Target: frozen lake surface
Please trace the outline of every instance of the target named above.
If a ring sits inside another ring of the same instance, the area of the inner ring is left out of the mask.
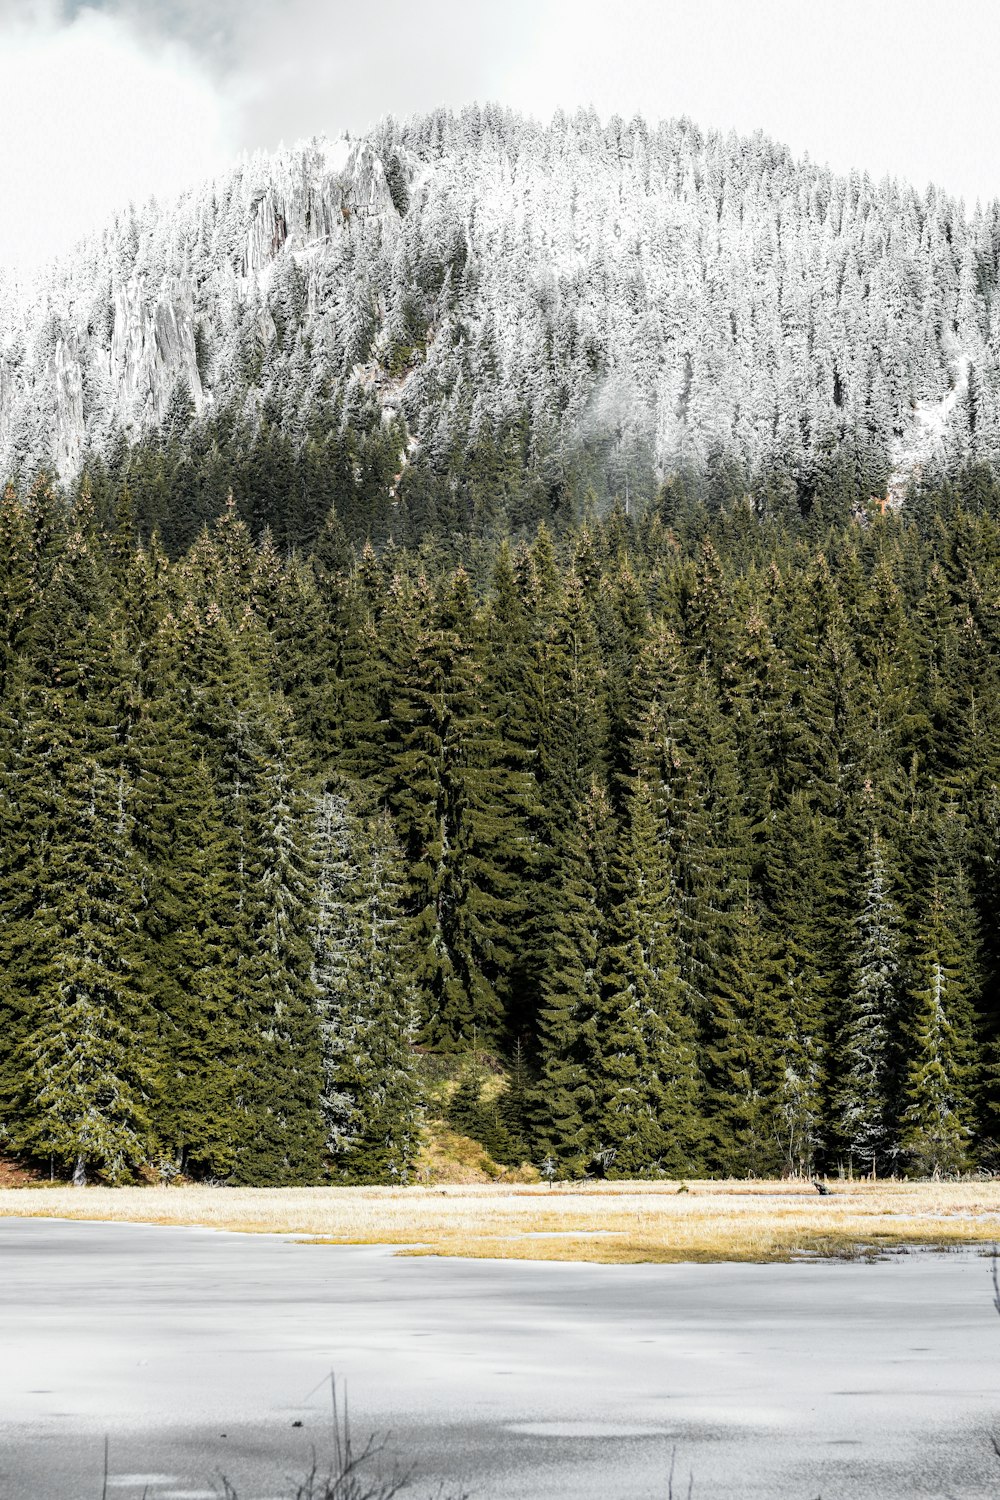
[[[381,1248],[305,1245],[282,1237],[232,1235],[200,1230],[35,1220],[0,1220],[0,1497],[4,1500],[101,1500],[104,1434],[110,1437],[110,1500],[208,1500],[227,1474],[243,1500],[283,1497],[327,1436],[330,1370],[348,1385],[355,1435],[392,1429],[391,1450],[418,1467],[413,1497],[468,1489],[475,1498],[665,1500],[671,1454],[676,1450],[675,1494],[685,1495],[693,1471],[695,1500],[726,1496],[837,1500],[997,1495],[1000,1471],[989,1436],[1000,1429],[1000,1320],[991,1306],[990,1261],[973,1254],[912,1254],[873,1264],[609,1266],[400,1258]]]

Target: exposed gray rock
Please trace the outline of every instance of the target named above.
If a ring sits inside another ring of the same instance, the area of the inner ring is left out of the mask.
[[[226,178],[188,196],[172,209],[123,218],[99,240],[85,243],[76,254],[27,284],[0,283],[0,469],[8,472],[50,462],[65,480],[75,475],[88,448],[100,448],[116,428],[133,438],[162,422],[176,388],[185,389],[199,413],[216,393],[231,394],[241,337],[270,349],[278,333],[268,300],[276,261],[319,256],[328,260],[335,242],[378,226],[390,234],[399,221],[382,163],[370,142],[310,142],[291,151],[251,158]],[[318,303],[315,263],[307,266],[306,307],[315,313]],[[199,359],[198,332],[209,354]]]
[[[135,276],[114,292],[114,317],[109,354],[109,376],[116,399],[117,414],[124,427],[162,421],[172,389],[180,382],[187,387],[198,411],[204,402],[197,362],[194,335],[195,322],[193,286],[176,276],[164,282],[154,305],[150,307],[146,289]],[[81,437],[83,424],[82,407],[80,413]]]

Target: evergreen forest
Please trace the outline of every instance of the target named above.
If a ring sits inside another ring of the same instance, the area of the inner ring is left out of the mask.
[[[0,520],[0,1151],[79,1182],[189,1179],[251,1185],[413,1181],[418,1166],[427,1058],[489,1056],[503,1081],[487,1100],[473,1071],[452,1102],[453,1120],[500,1160],[571,1178],[837,1173],[940,1175],[1000,1168],[1000,486],[983,466],[911,489],[904,506],[869,500],[868,476],[835,462],[806,489],[786,472],[750,480],[725,465],[684,472],[607,506],[583,487],[553,512],[545,484],[526,481],[520,520],[505,502],[483,508],[428,471],[418,522],[393,532],[327,505],[301,535],[279,536],[245,495],[165,541],[163,517],[183,514],[183,488],[170,508],[169,434],[115,467],[96,463],[68,488],[45,476],[3,494]],[[290,471],[276,459],[254,471],[258,496]],[[472,473],[481,494],[496,494],[497,453]],[[348,467],[355,494],[367,482],[356,454]]]

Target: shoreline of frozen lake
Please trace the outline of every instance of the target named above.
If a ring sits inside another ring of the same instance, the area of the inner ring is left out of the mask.
[[[870,1500],[899,1496],[983,1496],[1000,1490],[1000,1467],[989,1438],[1000,1426],[1000,1322],[992,1306],[989,1260],[974,1252],[912,1253],[873,1263],[810,1260],[789,1265],[608,1265],[399,1257],[386,1248],[305,1244],[292,1237],[79,1221],[0,1219],[0,1495],[5,1500],[97,1500],[101,1493],[104,1435],[110,1441],[110,1497],[195,1500],[227,1474],[244,1500],[283,1496],[328,1434],[330,1370],[347,1383],[355,1435],[392,1430],[391,1452],[418,1467],[413,1497],[464,1488],[483,1500],[630,1500],[665,1495],[672,1452],[681,1494],[693,1470],[695,1500],[723,1497]]]

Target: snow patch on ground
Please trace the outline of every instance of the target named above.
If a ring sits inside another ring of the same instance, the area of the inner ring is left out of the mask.
[[[316,148],[322,160],[325,170],[334,174],[342,173],[346,168],[355,144],[347,138],[342,137],[335,140],[320,138],[316,143]]]
[[[891,469],[889,485],[889,500],[894,509],[903,503],[908,485],[919,479],[926,470],[944,457],[955,411],[967,396],[971,361],[967,353],[959,351],[951,361],[949,372],[951,384],[945,395],[937,401],[922,400],[915,403],[910,431],[902,438],[894,440],[891,450]]]

